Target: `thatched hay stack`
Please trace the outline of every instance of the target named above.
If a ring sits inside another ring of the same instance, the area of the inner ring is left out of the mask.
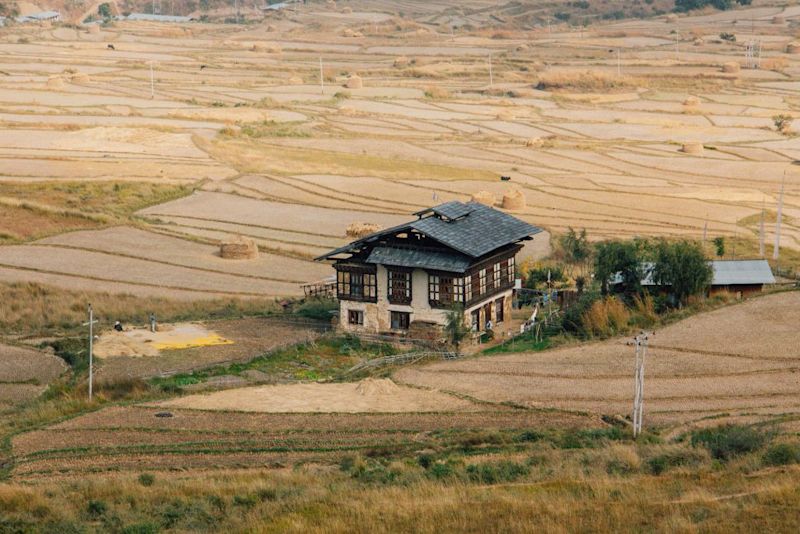
[[[800,54],[800,42],[792,42],[788,44],[786,48],[786,52],[790,54]]]
[[[780,25],[784,24],[786,22],[785,17],[780,15],[777,15],[773,17],[772,22],[773,24]]]
[[[665,22],[668,23],[674,23],[678,21],[678,17],[676,14],[673,13],[669,14],[665,17]]]
[[[258,248],[254,240],[240,236],[237,236],[230,241],[220,243],[220,256],[225,259],[256,259],[258,256]]]
[[[91,34],[99,34],[100,32],[100,26],[97,24],[93,24],[88,27],[88,33]]]
[[[515,120],[516,116],[512,110],[502,110],[495,116],[499,120]]]
[[[722,65],[722,72],[725,73],[731,73],[731,74],[740,72],[740,67],[739,63],[735,62],[727,62]]]
[[[345,37],[358,38],[363,37],[363,33],[358,31],[355,31],[349,28],[345,28],[341,34]]]
[[[346,229],[346,235],[349,237],[353,237],[358,239],[379,231],[382,230],[382,226],[373,223],[353,222]]]
[[[304,82],[302,78],[295,76],[293,76],[289,78],[288,83],[291,85],[302,85]]]
[[[395,68],[396,67],[400,68],[408,66],[410,62],[409,58],[405,56],[400,56],[396,58],[395,59],[393,64]]]
[[[503,195],[502,204],[502,208],[509,210],[520,210],[526,207],[526,200],[525,196],[523,192],[517,189],[508,192]]]
[[[343,8],[341,12],[344,14],[351,14],[353,9],[348,6],[347,6]]]
[[[697,155],[703,154],[704,150],[703,144],[699,142],[690,142],[682,144],[681,151],[688,154]]]
[[[356,74],[351,74],[348,78],[344,86],[349,89],[359,89],[363,88],[363,81],[361,77]]]
[[[704,40],[703,39],[698,37],[699,38],[695,38],[693,42],[694,46],[700,46],[704,44]]]
[[[496,199],[494,194],[490,192],[486,191],[480,191],[471,195],[471,201],[480,203],[484,204],[488,206],[492,206],[496,203]]]
[[[694,96],[688,96],[683,102],[684,106],[693,108],[699,106],[700,104],[700,99]]]
[[[57,76],[50,76],[45,84],[48,89],[63,89],[65,86],[64,82],[61,76],[55,75]]]

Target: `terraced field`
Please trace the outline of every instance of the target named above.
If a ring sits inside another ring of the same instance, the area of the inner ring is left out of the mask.
[[[524,192],[527,204],[515,214],[553,233],[584,226],[592,239],[641,235],[701,237],[704,233],[753,240],[762,206],[773,214],[784,171],[786,175],[783,245],[800,250],[800,178],[786,168],[800,153],[796,135],[775,130],[774,115],[796,115],[800,56],[786,52],[800,13],[792,7],[765,5],[729,13],[593,23],[579,31],[564,24],[544,24],[547,10],[472,2],[450,9],[440,4],[407,3],[400,18],[395,4],[371,0],[342,7],[316,5],[268,15],[261,25],[119,23],[96,30],[86,28],[23,26],[0,29],[0,182],[69,187],[74,183],[143,182],[186,185],[196,193],[179,200],[149,203],[133,215],[106,223],[81,218],[81,196],[76,194],[69,212],[48,204],[19,208],[0,198],[12,211],[27,210],[25,227],[0,214],[0,237],[13,245],[0,256],[0,279],[189,299],[213,296],[296,295],[300,284],[329,274],[310,259],[347,241],[344,230],[352,221],[392,225],[424,206],[489,190],[500,201],[510,187]],[[238,233],[254,238],[263,250],[262,259],[251,263],[223,263],[213,256],[213,245]],[[744,43],[756,37],[762,40],[762,68],[722,72],[725,62],[744,64]],[[65,231],[108,225],[135,225],[139,230],[116,229],[38,239]],[[537,257],[548,252],[547,233],[525,253]],[[705,146],[698,154],[680,151],[687,142]],[[768,217],[766,237],[769,255],[775,226]],[[723,30],[737,34],[736,43],[719,39]]]
[[[34,399],[46,389],[48,384],[56,379],[66,371],[67,367],[63,360],[53,355],[27,348],[0,344],[0,412],[23,404]]]
[[[315,462],[333,463],[354,452],[377,455],[429,449],[440,443],[467,439],[477,428],[507,432],[523,430],[529,427],[546,428],[586,428],[600,423],[592,417],[493,408],[481,412],[373,414],[253,414],[225,411],[169,410],[173,417],[156,417],[164,408],[134,406],[109,408],[13,438],[14,477],[25,479],[58,476],[78,476],[84,473],[111,470],[125,471],[259,467],[276,467]]]
[[[800,351],[796,343],[796,315],[800,305],[800,292],[791,292],[766,296],[704,314],[675,324],[658,331],[652,336],[646,362],[646,417],[648,424],[662,425],[685,424],[713,417],[717,422],[726,417],[795,415],[800,413],[800,384],[796,377],[800,362]],[[526,353],[435,364],[401,370],[395,377],[402,383],[452,392],[491,402],[512,402],[532,407],[584,410],[594,413],[628,415],[632,405],[634,350],[626,340],[615,340],[535,353]]]

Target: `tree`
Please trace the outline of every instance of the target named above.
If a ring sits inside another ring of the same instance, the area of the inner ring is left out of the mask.
[[[103,3],[98,6],[98,14],[104,19],[110,19],[112,16],[111,7],[109,3]]]
[[[559,243],[564,255],[564,259],[569,267],[569,271],[568,275],[572,277],[572,268],[577,265],[584,268],[591,255],[591,247],[588,241],[586,230],[582,229],[580,232],[576,232],[572,227],[568,227],[568,232],[559,238]]]
[[[664,241],[659,242],[655,250],[655,260],[652,271],[652,279],[658,286],[670,287],[670,292],[679,304],[683,304],[689,296],[700,294],[704,292],[711,282],[713,271],[702,250],[701,246],[697,243],[684,240],[672,243]]]
[[[446,320],[444,330],[448,340],[455,348],[458,354],[461,341],[466,337],[469,331],[464,319],[464,309],[462,304],[455,303],[452,308],[447,311]]]
[[[643,272],[640,248],[636,242],[609,241],[597,243],[595,250],[595,276],[600,284],[602,293],[607,294],[609,290],[609,286],[613,279],[619,276],[620,285],[625,293],[639,293],[641,289],[641,283]]]
[[[713,241],[716,251],[716,255],[721,258],[725,255],[725,241],[724,237],[716,237]]]

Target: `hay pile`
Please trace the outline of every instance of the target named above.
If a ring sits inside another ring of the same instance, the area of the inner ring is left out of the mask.
[[[258,257],[258,248],[254,240],[240,236],[236,236],[233,240],[226,242],[222,242],[220,245],[220,256],[225,259],[254,259]]]
[[[502,208],[509,210],[520,210],[526,207],[526,200],[525,196],[523,192],[517,189],[508,192],[503,195],[502,204]]]
[[[61,76],[56,75],[49,77],[46,83],[46,87],[49,89],[54,89],[59,90],[65,87],[64,81]]]
[[[350,237],[361,238],[384,229],[381,225],[375,223],[353,222],[346,229],[346,235]]]
[[[665,18],[665,22],[670,23],[674,23],[678,21],[678,17],[676,14],[672,13],[673,14],[668,14]]]
[[[697,108],[700,104],[700,99],[694,96],[689,96],[683,101],[683,105],[688,108]]]
[[[696,142],[690,142],[682,144],[681,151],[685,153],[690,154],[698,155],[704,153],[704,147],[702,143]]]
[[[784,17],[780,15],[777,15],[773,17],[772,22],[773,24],[780,25],[785,23],[786,22]]]
[[[345,28],[343,31],[342,35],[345,37],[359,38],[364,36],[362,32],[355,31],[349,28]]]
[[[700,46],[704,44],[704,40],[703,39],[698,37],[699,38],[695,38],[693,42],[694,46]]]
[[[515,120],[516,116],[512,110],[502,110],[495,116],[499,120]]]
[[[91,79],[89,75],[85,73],[81,73],[79,72],[77,73],[76,73],[70,77],[70,81],[74,83],[86,83],[91,81]]]
[[[786,52],[790,54],[799,54],[800,52],[800,42],[792,42],[788,44],[786,48]]]
[[[722,65],[722,72],[727,73],[739,73],[740,71],[740,67],[739,63],[735,62],[727,62]]]
[[[396,58],[395,59],[393,64],[395,68],[396,67],[400,68],[408,66],[410,62],[409,58],[405,56],[401,56]]]
[[[349,89],[359,89],[363,88],[363,81],[361,77],[356,74],[351,74],[348,78],[344,86]]]
[[[490,192],[486,191],[480,191],[471,195],[471,201],[480,203],[484,204],[488,206],[492,206],[496,203],[496,199],[494,194]]]
[[[293,76],[289,78],[288,83],[291,85],[302,85],[304,82],[302,78],[295,76]]]

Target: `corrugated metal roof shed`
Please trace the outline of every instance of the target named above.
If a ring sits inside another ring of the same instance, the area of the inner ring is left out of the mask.
[[[192,20],[191,17],[185,16],[179,16],[155,14],[139,13],[132,13],[126,17],[126,20],[137,21],[173,22],[188,22]]]
[[[716,260],[711,262],[714,273],[712,284],[716,286],[763,284],[773,284],[776,282],[770,267],[766,260]]]

